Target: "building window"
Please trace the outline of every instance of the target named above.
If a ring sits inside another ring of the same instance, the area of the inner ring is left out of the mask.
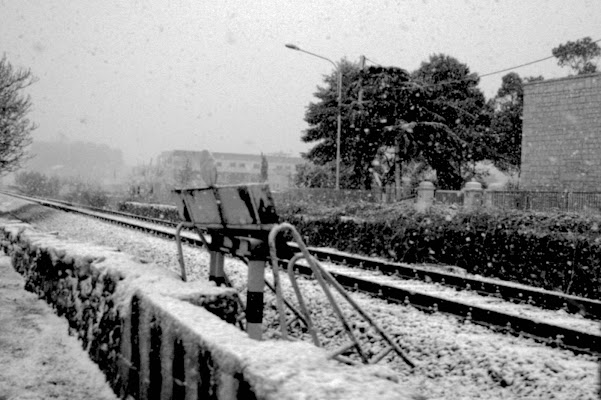
[[[256,163],[253,164],[253,169],[259,169],[260,167],[260,165]]]
[[[218,167],[222,166],[222,164],[219,160],[217,163],[216,161],[216,166],[218,166]]]
[[[238,167],[243,168],[247,167],[246,166],[245,163],[240,163],[239,162]]]
[[[236,167],[236,163],[234,162],[230,162],[229,166],[232,167]]]

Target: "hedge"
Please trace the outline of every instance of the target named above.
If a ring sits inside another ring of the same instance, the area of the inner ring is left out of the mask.
[[[294,224],[310,245],[335,248],[339,250],[386,258],[397,262],[418,263],[436,263],[459,266],[470,273],[512,281],[575,295],[598,299],[601,293],[601,238],[593,223],[586,221],[587,217],[569,216],[532,216],[520,212],[481,212],[449,214],[434,212],[423,214],[411,212],[391,220],[377,219],[364,220],[338,217],[308,218],[299,214],[286,216],[287,221]],[[578,227],[574,233],[569,227]]]
[[[152,204],[133,202],[120,202],[117,206],[118,211],[124,212],[151,218],[167,220],[168,221],[179,221],[180,217],[178,213],[177,207],[168,205]]]

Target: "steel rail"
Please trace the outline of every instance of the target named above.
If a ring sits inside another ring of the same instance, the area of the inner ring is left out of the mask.
[[[601,356],[601,335],[597,335],[526,318],[454,300],[450,300],[414,290],[409,290],[329,271],[331,275],[344,287],[364,292],[391,302],[410,304],[428,312],[440,312],[462,317],[471,322],[491,327],[496,327],[518,336],[524,334],[536,339],[542,339],[545,343],[578,352]],[[296,264],[295,268],[297,272],[306,275],[311,275],[310,268]]]
[[[314,248],[310,248],[311,253],[320,260],[328,259],[334,263],[357,267],[368,270],[377,270],[385,274],[393,275],[425,281],[431,281],[458,288],[472,290],[479,293],[490,295],[510,301],[532,304],[542,308],[553,310],[563,310],[567,312],[580,314],[585,317],[601,321],[601,301],[566,294],[559,292],[495,281],[464,276],[412,266],[372,259],[343,252],[325,250]]]

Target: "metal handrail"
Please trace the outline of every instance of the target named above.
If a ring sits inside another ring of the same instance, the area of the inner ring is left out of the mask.
[[[311,317],[295,277],[293,268],[295,263],[302,258],[306,259],[314,275],[352,342],[329,354],[329,358],[334,358],[344,362],[355,363],[352,359],[341,355],[354,347],[364,363],[377,363],[393,350],[408,365],[413,368],[415,364],[408,358],[400,347],[387,332],[386,332],[354,301],[344,289],[327,270],[323,268],[317,260],[311,256],[301,236],[294,226],[288,223],[283,223],[273,227],[268,236],[270,255],[276,294],[276,303],[280,317],[280,327],[283,339],[288,337],[287,326],[283,305],[283,297],[279,275],[280,269],[276,249],[275,240],[278,234],[286,230],[290,231],[301,252],[291,259],[288,265],[288,273],[301,310],[304,315],[308,329],[316,346],[322,347],[312,322]],[[370,324],[390,347],[390,350],[378,354],[370,360],[368,359],[338,303],[334,298],[328,285],[332,286],[356,312]]]

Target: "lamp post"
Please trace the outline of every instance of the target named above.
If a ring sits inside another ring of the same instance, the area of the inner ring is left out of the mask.
[[[293,44],[286,44],[285,46],[290,49],[302,52],[320,58],[329,62],[334,66],[337,73],[338,80],[337,85],[338,108],[337,119],[336,155],[336,190],[340,190],[340,162],[341,154],[340,156],[341,138],[341,96],[342,76],[342,72],[339,66],[331,60],[323,56],[304,50]]]

